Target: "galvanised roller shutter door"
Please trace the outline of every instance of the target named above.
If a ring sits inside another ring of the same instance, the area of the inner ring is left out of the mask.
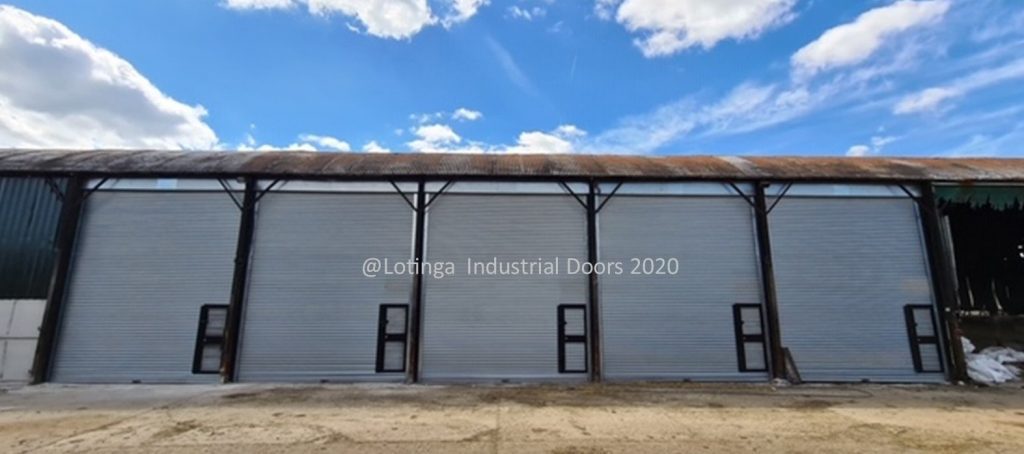
[[[915,204],[910,198],[861,198],[841,197],[825,198],[788,196],[783,198],[769,216],[783,345],[789,348],[802,378],[808,381],[857,381],[865,379],[876,381],[923,382],[944,380],[941,373],[921,374],[915,372],[904,314],[904,305],[933,305],[931,288]]]
[[[733,304],[760,304],[762,300],[751,205],[739,197],[615,196],[599,214],[599,260],[625,263],[624,274],[601,276],[600,285],[604,376],[611,379],[767,380],[766,372],[739,372],[733,313]],[[678,275],[631,275],[633,257],[673,257],[679,260]]]
[[[160,191],[138,192],[100,190],[86,200],[71,271],[69,287],[62,318],[52,378],[55,382],[78,383],[206,383],[219,381],[218,375],[193,375],[192,368],[201,306],[208,304],[229,304],[240,212],[225,192],[188,192]]]
[[[361,266],[367,258],[387,258],[392,262],[409,260],[412,255],[413,211],[398,193],[378,194],[311,193],[271,192],[262,198],[258,207],[248,294],[243,321],[239,376],[242,381],[277,381],[281,382],[395,380],[404,379],[403,373],[376,374],[376,359],[379,308],[383,304],[408,304],[413,280],[411,275],[364,277]]]
[[[559,374],[558,366],[557,316],[559,304],[587,304],[587,275],[568,275],[563,267],[560,275],[504,276],[466,276],[467,258],[482,261],[497,257],[501,261],[574,258],[586,260],[586,224],[584,209],[569,195],[482,195],[444,194],[432,204],[429,211],[426,257],[429,262],[455,262],[456,276],[435,279],[425,276],[423,319],[422,375],[425,380],[449,381],[538,380],[585,380],[586,373]]]

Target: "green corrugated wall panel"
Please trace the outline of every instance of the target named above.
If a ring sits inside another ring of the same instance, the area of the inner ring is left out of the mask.
[[[999,186],[977,185],[964,185],[960,186],[937,186],[935,191],[938,199],[945,204],[967,204],[977,208],[989,206],[997,210],[1018,209],[1024,205],[1024,186]]]
[[[45,180],[36,178],[0,178],[0,299],[44,298],[47,294],[54,257],[53,251],[54,239],[60,213],[60,202]],[[63,188],[65,181],[54,180],[58,187]]]

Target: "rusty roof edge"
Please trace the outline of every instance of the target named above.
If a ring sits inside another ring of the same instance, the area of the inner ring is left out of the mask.
[[[740,156],[722,156],[718,158],[736,168],[738,172],[751,175],[756,174],[756,168],[750,161]]]
[[[356,178],[426,177],[433,178],[517,178],[578,179],[595,178],[633,180],[650,179],[734,179],[815,180],[1024,182],[1024,158],[1011,158],[815,157],[786,156],[656,156],[616,155],[534,155],[378,154],[280,151],[255,153],[214,151],[208,152],[144,150],[0,150],[0,174],[72,174],[142,176],[151,175],[193,177],[234,175],[267,177]]]

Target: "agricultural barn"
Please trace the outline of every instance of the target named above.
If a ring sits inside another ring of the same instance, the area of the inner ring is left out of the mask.
[[[3,279],[7,328],[30,336],[4,338],[6,351],[21,340],[20,374],[36,382],[81,383],[347,382],[561,382],[655,380],[762,382],[775,378],[816,382],[943,382],[964,377],[958,322],[963,310],[1013,313],[1022,307],[1022,247],[1024,160],[722,157],[648,157],[553,155],[472,155],[114,151],[13,151],[0,153]],[[467,260],[506,261],[550,259],[626,263],[625,274],[592,272],[501,276],[465,273]],[[453,277],[414,272],[364,277],[361,266],[370,257],[412,263],[452,262],[459,268]],[[666,275],[629,275],[631,258],[677,258],[677,272]],[[24,300],[36,301],[38,316],[13,316]],[[983,225],[1003,225],[990,235]]]

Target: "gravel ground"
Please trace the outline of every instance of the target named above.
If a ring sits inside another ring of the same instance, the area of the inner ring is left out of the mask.
[[[0,391],[0,452],[156,452],[160,453],[379,452],[473,453],[482,452],[597,453],[696,452],[928,452],[1024,452],[1024,392],[1020,385],[986,388],[947,386],[800,386],[775,388],[767,385],[630,384],[626,385],[544,386],[412,386],[387,385],[274,386],[264,385],[191,386],[42,386]]]

